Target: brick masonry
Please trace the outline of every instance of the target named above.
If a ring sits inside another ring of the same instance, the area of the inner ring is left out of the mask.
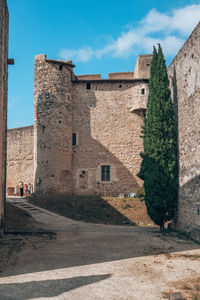
[[[200,122],[200,23],[199,23],[178,53],[169,67],[168,72],[171,86],[172,96],[176,108],[178,131],[179,161],[179,180],[180,186],[178,204],[178,210],[176,224],[177,229],[188,232],[196,239],[200,240],[200,142],[199,138]]]
[[[8,59],[8,26],[9,18],[7,5],[5,0],[0,0],[0,233],[3,229],[4,211],[5,192],[6,180],[6,137],[7,115],[7,85],[8,67],[7,63]]]

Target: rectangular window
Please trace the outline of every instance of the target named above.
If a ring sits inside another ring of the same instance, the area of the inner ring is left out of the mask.
[[[110,166],[108,165],[105,165],[101,166],[101,181],[110,181]]]
[[[91,89],[91,83],[87,83],[86,86],[87,91],[88,90]]]
[[[77,137],[76,133],[72,133],[72,146],[76,146],[77,144]]]

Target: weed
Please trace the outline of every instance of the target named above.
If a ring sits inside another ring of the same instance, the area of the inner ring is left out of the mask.
[[[169,259],[173,256],[171,254],[168,250],[164,250],[166,251],[163,251],[163,253],[167,259]]]
[[[192,287],[187,285],[188,284],[184,284],[183,287],[184,290],[192,290]]]
[[[200,291],[200,284],[196,284],[195,287],[196,291]]]

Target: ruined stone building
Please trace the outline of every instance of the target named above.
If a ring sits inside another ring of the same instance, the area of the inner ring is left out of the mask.
[[[12,129],[8,131],[8,186],[15,186],[21,181],[34,183],[35,192],[52,193],[116,195],[135,192],[142,183],[136,175],[140,167],[141,158],[139,154],[142,150],[141,128],[147,103],[149,70],[151,61],[151,55],[142,55],[138,57],[134,72],[110,73],[107,79],[101,79],[101,75],[82,75],[76,76],[73,70],[75,65],[70,61],[64,61],[47,59],[45,55],[37,55],[35,59],[34,110],[34,126]],[[178,204],[178,212],[175,220],[177,229],[190,232],[193,237],[200,240],[200,144],[199,140],[200,112],[200,24],[198,24],[171,64],[168,69],[171,90],[177,117],[179,156],[179,180],[180,184]]]
[[[6,0],[0,0],[0,232],[3,228],[4,212],[5,186],[6,182],[6,145],[7,113],[7,88],[8,66],[8,18],[9,18],[8,14],[8,10]]]

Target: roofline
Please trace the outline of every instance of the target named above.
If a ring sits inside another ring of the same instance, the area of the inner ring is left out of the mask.
[[[7,129],[7,131],[11,131],[25,129],[34,127],[34,125],[28,125],[30,126],[26,126],[14,128]]]
[[[48,62],[56,64],[68,65],[74,68],[75,66],[72,62],[61,60],[46,59],[46,62]]]
[[[191,37],[195,31],[196,31],[199,26],[200,28],[200,21],[199,21],[189,36],[182,46],[177,53],[176,56],[175,56],[170,64],[167,69],[168,69],[172,66],[170,65],[173,65],[175,61],[179,54],[188,42]]]
[[[114,82],[119,83],[126,82],[124,83],[131,82],[144,82],[148,83],[149,81],[149,79],[147,78],[140,78],[142,79],[138,78],[139,79],[135,78],[136,79],[96,79],[80,80],[74,80],[71,82],[76,83],[85,83],[89,82],[93,83],[91,82],[102,83],[100,82],[105,83],[116,83]]]

